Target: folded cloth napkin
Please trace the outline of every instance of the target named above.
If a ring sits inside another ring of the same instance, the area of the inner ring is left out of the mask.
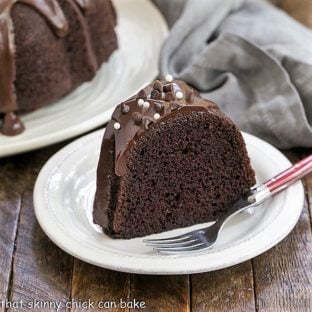
[[[282,148],[298,147],[299,146],[312,147],[312,31],[297,22],[285,13],[263,0],[154,0],[172,27],[170,34],[162,49],[160,64],[160,76],[170,73],[177,79],[184,80],[199,90],[205,98],[210,99],[218,103],[223,111],[243,130],[256,135]]]

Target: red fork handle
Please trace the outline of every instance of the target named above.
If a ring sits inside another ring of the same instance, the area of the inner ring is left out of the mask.
[[[269,190],[271,194],[272,195],[286,188],[291,184],[296,181],[302,178],[309,173],[312,172],[312,155],[310,155],[279,174],[266,182],[264,184]]]

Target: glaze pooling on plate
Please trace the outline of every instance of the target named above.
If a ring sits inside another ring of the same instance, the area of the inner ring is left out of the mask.
[[[45,233],[61,248],[75,257],[98,266],[120,271],[145,274],[186,274],[210,271],[227,267],[245,261],[262,253],[281,241],[294,227],[300,215],[303,205],[304,194],[301,182],[296,183],[285,191],[271,199],[263,205],[255,208],[253,214],[242,213],[228,221],[221,233],[220,238],[214,247],[207,252],[176,256],[159,255],[143,244],[142,239],[121,240],[111,239],[102,233],[92,222],[92,210],[95,188],[95,178],[96,170],[103,131],[97,131],[70,144],[55,155],[49,160],[40,173],[36,183],[34,194],[35,212],[38,220]],[[290,166],[289,161],[277,150],[267,143],[248,134],[244,134],[247,147],[259,183],[264,181]],[[150,236],[158,238],[181,234],[191,229],[185,228]],[[203,225],[198,225],[191,228],[195,228]]]

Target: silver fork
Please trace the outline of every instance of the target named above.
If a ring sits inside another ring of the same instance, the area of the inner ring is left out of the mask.
[[[177,236],[160,239],[144,239],[143,242],[147,245],[162,253],[173,254],[198,251],[202,251],[212,247],[216,241],[221,230],[228,219],[241,212],[261,204],[270,197],[286,188],[291,184],[300,179],[312,171],[312,154],[261,185],[253,188],[244,195],[211,226],[194,230],[184,234]]]

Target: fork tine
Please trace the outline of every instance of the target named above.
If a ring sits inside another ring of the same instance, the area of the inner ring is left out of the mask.
[[[212,246],[204,243],[200,243],[202,244],[199,244],[183,247],[163,248],[153,248],[156,250],[163,253],[174,254],[189,252],[195,251],[199,251],[207,249]]]
[[[192,237],[192,233],[188,233],[177,236],[171,237],[160,239],[143,239],[143,242],[146,243],[154,243],[171,242],[180,241],[188,239]]]
[[[197,243],[198,243],[202,242],[196,238],[192,238],[190,239],[181,241],[181,240],[169,242],[147,242],[146,245],[154,248],[171,247],[177,247],[188,246],[192,246]]]

